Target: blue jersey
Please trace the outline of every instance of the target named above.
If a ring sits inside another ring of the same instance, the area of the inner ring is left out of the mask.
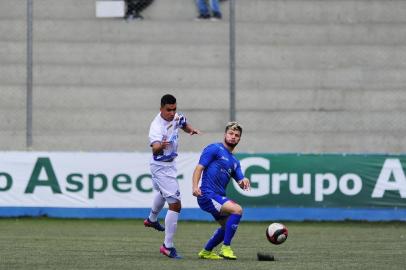
[[[203,195],[208,196],[216,194],[223,196],[227,195],[226,194],[226,188],[232,176],[237,182],[244,178],[241,168],[240,163],[230,151],[221,143],[215,143],[207,146],[203,151],[200,157],[199,164],[205,168],[203,172],[201,186],[201,190]]]

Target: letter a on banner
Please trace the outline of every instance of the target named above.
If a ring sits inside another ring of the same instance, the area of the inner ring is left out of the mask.
[[[383,198],[384,192],[390,190],[399,191],[401,198],[406,198],[406,178],[401,164],[399,159],[386,159],[375,186],[372,195],[373,198]],[[393,175],[393,181],[391,181],[391,175]]]
[[[49,186],[52,190],[53,193],[62,193],[56,176],[50,160],[49,158],[38,158],[38,159],[35,165],[25,192],[26,193],[33,193],[36,186]],[[44,170],[46,175],[47,175],[47,179],[42,179],[44,180],[39,179],[42,170]]]

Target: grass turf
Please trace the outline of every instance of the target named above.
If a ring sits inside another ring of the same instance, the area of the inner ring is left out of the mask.
[[[19,219],[0,219],[0,269],[166,269],[211,269],[313,269],[406,269],[406,223],[397,222],[381,223],[347,222],[285,222],[289,230],[289,236],[286,242],[278,246],[272,245],[266,240],[265,231],[268,223],[241,222],[232,246],[239,260],[234,261],[210,261],[198,259],[197,254],[217,227],[215,223],[179,221],[175,241],[178,251],[185,258],[181,260],[173,260],[159,254],[159,247],[163,240],[163,234],[150,228],[144,228],[141,220],[78,220],[72,219],[23,218]],[[257,261],[256,252],[272,253],[275,257],[275,261]]]

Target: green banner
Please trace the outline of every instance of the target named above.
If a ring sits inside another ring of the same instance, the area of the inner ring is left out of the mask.
[[[236,184],[228,186],[228,195],[243,205],[253,207],[324,207],[357,208],[406,208],[406,179],[404,171],[406,167],[406,156],[400,155],[316,154],[238,154],[245,176],[251,180],[251,191],[242,191]]]

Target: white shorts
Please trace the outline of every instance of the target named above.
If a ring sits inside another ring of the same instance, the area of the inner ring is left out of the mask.
[[[161,193],[161,194],[165,199],[168,203],[174,203],[181,200],[179,185],[177,178],[177,170],[175,166],[163,166],[154,164],[150,164],[150,166],[152,177],[152,181],[154,189]]]

